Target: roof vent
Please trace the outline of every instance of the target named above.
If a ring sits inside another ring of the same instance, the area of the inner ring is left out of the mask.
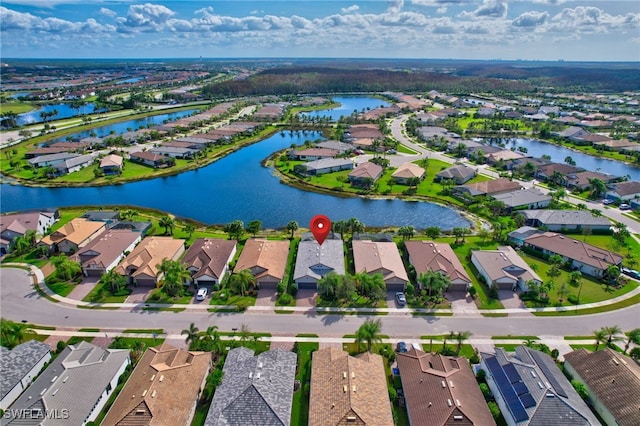
[[[152,398],[156,398],[155,397],[157,393],[156,390],[154,390],[151,395]]]
[[[56,394],[59,390],[59,388],[55,389],[52,393],[51,396],[55,396]]]
[[[536,378],[537,377],[535,371],[531,370],[530,372],[533,378]]]
[[[447,403],[449,407],[453,407],[451,406],[453,405],[451,399],[447,399]]]
[[[552,393],[546,393],[546,395],[544,395],[548,398],[552,398],[556,396]]]
[[[346,371],[343,371],[343,379],[347,379],[348,375]]]
[[[249,372],[249,378],[250,380],[253,376],[253,372]]]
[[[352,379],[355,379],[355,373],[353,370],[352,374],[351,378],[352,376]]]
[[[159,379],[159,382],[162,382],[164,378],[164,375],[161,375]]]
[[[354,392],[356,392],[356,387],[354,384],[352,387],[352,392],[356,393]]]
[[[442,388],[446,388],[446,383],[443,379],[443,381],[441,381],[441,384]]]
[[[261,373],[259,372],[257,372],[255,377],[256,379],[260,379],[261,377]]]
[[[347,421],[350,422],[354,422],[358,419],[354,416],[347,416]]]
[[[57,380],[58,376],[55,376],[51,379],[51,383],[53,383]]]
[[[67,379],[68,381],[69,376],[67,376],[63,379],[62,383],[66,383]]]
[[[612,361],[617,365],[619,365],[619,361],[615,358],[612,358]],[[53,383],[53,380],[52,381]]]
[[[145,389],[142,394],[142,395],[140,396],[145,397],[148,391],[149,390]]]
[[[348,385],[344,385],[343,388],[343,393],[346,393],[348,390]]]
[[[461,401],[460,403],[459,399],[456,399],[456,404],[457,406],[461,406]]]
[[[454,415],[454,421],[461,421],[465,418],[463,416],[459,415]]]
[[[153,381],[154,380],[156,375],[155,374],[151,376],[150,381]]]
[[[451,381],[449,381],[449,386],[452,388],[454,388],[453,382]]]

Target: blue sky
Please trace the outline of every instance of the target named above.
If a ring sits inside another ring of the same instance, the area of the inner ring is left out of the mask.
[[[228,1],[36,0],[2,0],[0,7],[0,53],[3,58],[175,58],[293,57],[399,58],[501,59],[589,61],[640,61],[640,0],[579,1],[569,0],[416,0],[360,1],[306,0]]]

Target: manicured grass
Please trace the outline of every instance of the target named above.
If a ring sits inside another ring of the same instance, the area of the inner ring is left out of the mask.
[[[125,337],[118,336],[118,340],[130,349],[137,342],[143,342],[146,348],[150,347],[154,347],[162,344],[166,340],[163,338],[155,338],[157,339],[149,338]],[[113,342],[109,348],[115,348]]]
[[[317,297],[317,307],[324,307],[347,308],[383,308],[387,307],[385,300],[381,300],[376,302],[371,301],[370,299],[363,296],[358,295],[351,300],[345,300],[329,301],[325,300],[320,297]]]
[[[132,333],[147,334],[151,334],[155,332],[157,334],[162,334],[164,333],[164,329],[126,329],[121,332],[123,333]]]
[[[8,98],[1,103],[0,104],[0,112],[5,113],[12,112],[19,115],[36,109],[36,106],[30,103],[23,102],[15,100],[10,100],[14,98]]]
[[[438,313],[430,312],[411,312],[412,316],[453,316],[453,313],[451,312],[436,312]]]
[[[564,336],[564,340],[587,340],[594,339],[594,336],[592,335],[588,335],[590,336]]]
[[[398,144],[397,151],[400,153],[404,153],[412,155],[416,155],[419,153],[412,149],[402,144]]]
[[[171,297],[164,293],[160,287],[151,291],[145,303],[156,304],[190,304],[194,296],[190,295],[186,295],[175,297]],[[156,295],[157,299],[153,299],[154,295]]]
[[[186,308],[158,308],[150,307],[146,307],[141,310],[145,311],[149,311],[154,312],[152,311],[165,312],[170,312],[177,313],[182,312],[186,310]]]
[[[496,344],[493,346],[502,348],[507,352],[515,352],[515,348],[516,348],[522,345],[521,343],[519,344]]]
[[[306,426],[308,423],[309,407],[309,395],[306,394],[306,390],[309,386],[311,377],[311,367],[312,353],[319,349],[319,343],[315,342],[297,342],[297,369],[295,378],[300,381],[301,387],[293,394],[293,401],[291,417],[291,426]]]
[[[496,318],[501,317],[508,317],[508,313],[486,313],[482,312],[481,315],[485,317],[492,317]]]
[[[74,345],[78,344],[82,341],[91,342],[95,338],[93,337],[88,337],[72,336],[71,338],[67,340],[67,345]]]
[[[593,314],[615,310],[635,305],[640,303],[640,294],[639,294],[619,302],[603,306],[592,308],[576,310],[569,308],[565,311],[555,312],[533,312],[534,315],[539,316],[567,316],[584,315]]]
[[[111,295],[109,291],[104,288],[104,283],[98,282],[94,287],[82,300],[86,302],[99,303],[123,303],[127,300],[128,295],[117,296]]]
[[[51,290],[55,293],[61,296],[65,297],[74,289],[76,285],[74,283],[64,282],[55,282],[50,284],[46,284],[49,288]]]
[[[211,305],[234,305],[239,307],[243,307],[254,306],[256,301],[256,296],[244,296],[231,294],[227,288],[216,293],[213,293],[209,303]],[[229,298],[223,299],[218,296],[222,293],[227,293]]]
[[[507,340],[511,339],[528,340],[539,340],[538,336],[525,335],[521,336],[515,335],[498,335],[496,336],[492,336],[490,337],[494,340]]]
[[[77,331],[82,332],[98,332],[101,330],[98,328],[81,328]]]
[[[1,263],[25,263],[33,265],[40,268],[44,266],[48,261],[48,259],[40,257],[37,250],[32,250],[31,252],[18,256],[13,254],[9,254],[4,257]]]

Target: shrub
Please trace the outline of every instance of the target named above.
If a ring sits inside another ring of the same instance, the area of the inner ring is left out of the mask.
[[[389,397],[392,402],[397,400],[397,392],[395,388],[393,386],[389,385],[388,388]]]
[[[279,297],[279,302],[284,305],[289,305],[293,299],[291,295],[287,293],[282,293]]]
[[[413,295],[415,292],[415,288],[413,284],[409,283],[407,283],[406,287],[406,291],[407,295]]]
[[[57,353],[61,353],[66,347],[66,345],[65,341],[61,341],[63,340],[59,341],[58,340],[56,347],[56,351]]]
[[[569,295],[567,299],[569,302],[570,303],[576,305],[579,303],[578,297],[577,296],[572,294],[573,295]]]
[[[284,282],[280,282],[277,286],[276,292],[282,295],[286,292],[286,285]]]
[[[477,293],[477,289],[473,286],[471,286],[468,291],[473,300],[474,298],[475,300]]]
[[[497,420],[500,418],[501,414],[500,410],[498,406],[495,402],[488,402],[489,411],[490,411],[494,419]]]

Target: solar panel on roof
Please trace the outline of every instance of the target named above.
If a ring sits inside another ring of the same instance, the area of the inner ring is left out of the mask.
[[[530,351],[536,363],[540,368],[543,372],[549,383],[558,395],[563,397],[568,398],[568,396],[556,378],[547,362],[546,358],[542,353],[535,351]]]
[[[528,393],[528,389],[525,383],[521,382],[517,382],[512,384],[514,389],[518,396],[519,395],[520,395]]]
[[[529,408],[533,407],[537,404],[536,403],[534,399],[530,393],[526,393],[522,395],[519,396],[525,408]]]
[[[502,367],[496,358],[488,358],[485,362],[491,374],[499,388],[503,396],[505,402],[515,421],[519,422],[527,420],[529,417],[523,405],[510,382]]]
[[[511,383],[513,383],[518,382],[522,380],[520,375],[513,364],[509,363],[503,367],[504,370]]]

